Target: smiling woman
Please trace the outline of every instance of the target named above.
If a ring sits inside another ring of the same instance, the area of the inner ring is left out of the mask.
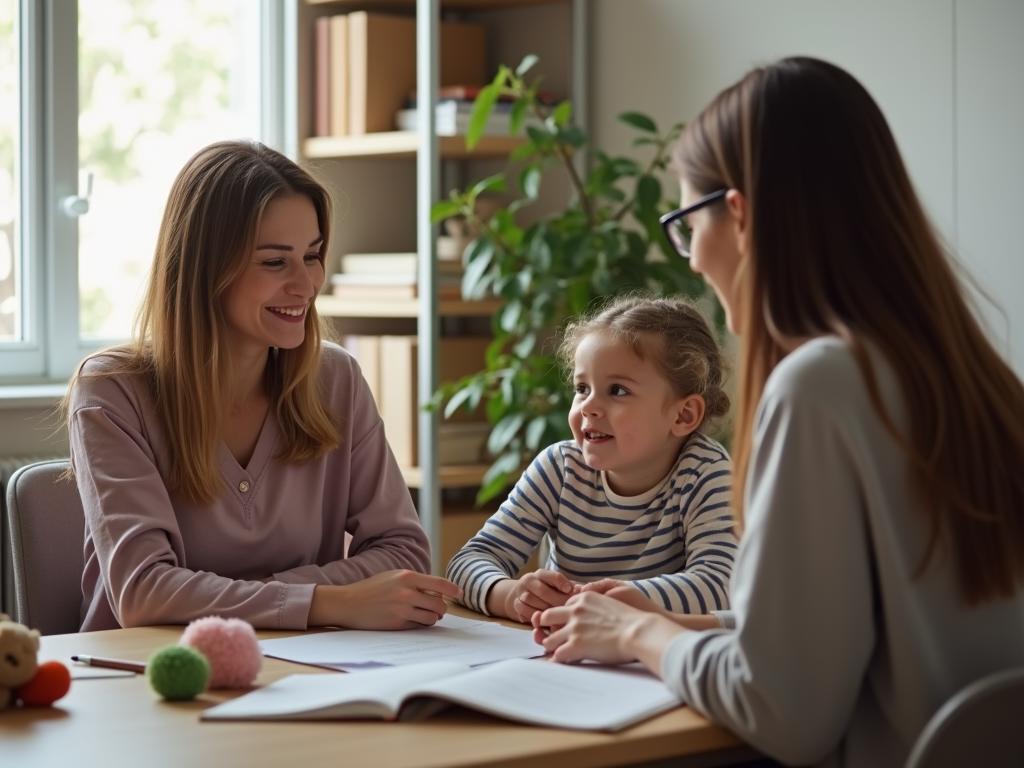
[[[313,300],[324,280],[323,257],[329,241],[330,201],[324,188],[286,157],[256,142],[222,142],[203,149],[188,162],[171,187],[135,341],[87,358],[72,383],[67,404],[72,463],[86,514],[83,630],[181,622],[212,614],[246,619],[260,628],[298,628],[325,624],[362,628],[404,628],[433,624],[445,612],[444,598],[459,595],[450,582],[424,574],[430,567],[427,543],[366,384],[354,360],[339,347],[322,342]]]

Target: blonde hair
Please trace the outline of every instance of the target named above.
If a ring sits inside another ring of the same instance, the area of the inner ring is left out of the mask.
[[[145,377],[151,387],[154,403],[167,434],[170,462],[169,487],[196,501],[211,501],[223,490],[217,462],[217,449],[227,403],[223,401],[230,373],[225,337],[226,323],[222,299],[229,286],[241,275],[255,240],[262,215],[271,201],[285,194],[303,194],[313,203],[323,241],[320,246],[321,260],[328,248],[332,204],[327,191],[301,168],[281,154],[257,142],[227,141],[206,146],[188,161],[173,183],[163,216],[145,298],[137,317],[132,343],[100,352],[106,362],[95,375],[139,374]],[[318,381],[322,333],[315,305],[311,305],[306,316],[304,342],[297,348],[272,350],[266,372],[266,387],[284,442],[279,458],[288,462],[305,462],[339,445],[339,428],[324,408]]]
[[[735,473],[733,509],[742,517],[743,491],[751,457],[754,419],[767,377],[786,354],[780,339],[835,334],[846,340],[854,353],[876,411],[907,454],[920,512],[929,522],[931,536],[917,574],[929,565],[941,540],[952,553],[963,598],[970,604],[1013,594],[1024,577],[1024,475],[1019,469],[1024,452],[1024,387],[986,338],[915,193],[885,118],[866,90],[852,76],[836,66],[811,58],[789,58],[754,70],[718,96],[683,133],[674,158],[681,175],[700,194],[725,187],[741,191],[748,201],[750,257],[736,279],[741,340],[738,403],[733,447]],[[876,345],[896,373],[910,418],[905,433],[896,427],[880,395],[865,342]]]
[[[724,369],[723,356],[707,322],[698,310],[686,300],[674,297],[658,298],[634,294],[610,299],[591,314],[566,326],[558,353],[559,360],[572,375],[576,350],[583,338],[595,333],[606,333],[624,342],[642,359],[651,358],[678,396],[700,395],[705,403],[704,422],[727,414],[731,404],[723,387]]]

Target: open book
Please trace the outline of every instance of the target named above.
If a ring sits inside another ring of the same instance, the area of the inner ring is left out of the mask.
[[[302,674],[287,676],[265,687],[203,711],[202,720],[287,720],[364,719],[421,720],[453,703],[500,717],[531,724],[572,729],[616,731],[680,705],[680,700],[656,677],[639,668],[612,668],[593,665],[569,666],[536,660],[512,659],[475,669],[449,662],[424,663],[352,673]]]

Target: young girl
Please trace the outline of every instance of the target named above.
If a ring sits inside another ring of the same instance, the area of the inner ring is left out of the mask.
[[[586,583],[599,592],[626,585],[670,611],[703,614],[728,607],[728,587],[736,544],[730,507],[730,459],[722,446],[699,431],[708,419],[726,414],[729,400],[722,389],[722,356],[705,321],[697,311],[681,300],[624,298],[568,328],[561,350],[563,361],[572,370],[575,396],[568,420],[575,439],[550,446],[530,464],[504,504],[450,562],[446,575],[463,589],[463,603],[477,611],[527,622],[535,611],[562,604]],[[551,544],[545,568],[515,577],[545,535]]]
[[[331,212],[326,190],[286,157],[257,143],[223,142],[200,150],[178,175],[168,198],[136,341],[86,359],[70,388],[68,412],[72,464],[86,515],[83,630],[186,622],[210,614],[243,618],[258,627],[286,629],[331,625],[359,628],[399,628],[432,625],[445,611],[444,597],[458,596],[458,588],[431,575],[428,545],[369,392],[353,358],[336,345],[322,344],[314,300],[323,282]]]
[[[746,522],[731,590],[736,628],[691,632],[627,594],[630,606],[607,595],[580,595],[535,617],[536,637],[559,660],[642,661],[693,706],[782,763],[853,766],[901,765],[930,717],[958,690],[987,675],[1024,664],[1024,388],[975,320],[954,271],[919,202],[885,118],[863,86],[844,70],[820,60],[792,57],[752,71],[718,96],[685,130],[677,153],[684,207],[662,219],[678,249],[714,288],[742,342],[735,448],[737,458],[736,507]],[[692,237],[676,226],[687,219]]]

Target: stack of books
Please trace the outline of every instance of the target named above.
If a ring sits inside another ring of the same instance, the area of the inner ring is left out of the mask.
[[[356,135],[393,130],[394,112],[402,107],[409,92],[416,87],[416,22],[414,17],[384,13],[357,11],[351,13],[320,16],[315,22],[313,88],[313,133],[317,136]],[[447,20],[440,24],[440,83],[444,84],[486,81],[485,30],[482,24]]]
[[[418,257],[416,253],[350,253],[341,257],[340,271],[331,277],[332,293],[336,296],[356,301],[369,301],[411,299],[418,297]],[[437,293],[441,299],[456,300],[461,298],[462,265],[460,260],[444,260],[438,259]]]
[[[460,135],[467,133],[475,101],[483,86],[471,85],[452,85],[440,87],[435,114],[435,133],[440,136]],[[494,104],[483,131],[484,135],[506,135],[510,133],[512,100],[508,98],[502,98]],[[419,122],[415,94],[411,94],[405,107],[397,112],[395,118],[396,129],[411,131],[417,130]],[[555,97],[546,93],[540,96],[541,103],[553,103]],[[523,124],[537,124],[536,117],[527,114]]]
[[[435,114],[435,134],[439,136],[461,135],[467,133],[473,109],[473,101],[444,100],[437,103]],[[485,124],[483,132],[486,135],[506,135],[511,132],[510,103],[500,102],[495,104]],[[419,110],[415,107],[399,110],[396,114],[396,126],[397,130],[414,131],[418,129],[419,119]]]

